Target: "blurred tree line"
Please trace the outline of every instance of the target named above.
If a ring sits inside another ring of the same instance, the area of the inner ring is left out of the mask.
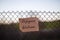
[[[58,20],[54,21],[48,22],[44,22],[44,24],[46,27],[46,29],[56,29],[60,28],[60,20],[56,21]]]
[[[39,22],[39,29],[53,29],[60,28],[60,20],[56,21],[52,21],[48,22]],[[9,24],[0,24],[0,27],[6,26],[4,28],[6,27],[8,30],[9,26],[10,28],[14,28],[18,30],[19,30],[19,23],[13,23]]]

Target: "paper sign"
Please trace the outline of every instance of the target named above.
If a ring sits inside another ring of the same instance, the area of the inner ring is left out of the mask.
[[[32,18],[19,18],[19,29],[23,32],[28,32],[35,31],[39,31],[38,22],[38,18],[34,17],[30,17]]]

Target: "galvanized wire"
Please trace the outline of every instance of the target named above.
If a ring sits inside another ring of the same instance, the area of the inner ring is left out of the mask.
[[[0,13],[0,23],[15,23],[20,21],[17,19],[22,18],[35,17],[39,18],[39,20],[43,22],[46,21],[47,21],[60,20],[60,12],[55,12],[53,11],[54,12],[47,11],[49,12],[43,11],[44,12],[40,11],[39,12],[35,11],[24,11],[26,12],[22,11],[15,11],[17,12],[13,11],[11,12],[9,11],[5,12],[5,11],[1,12]]]

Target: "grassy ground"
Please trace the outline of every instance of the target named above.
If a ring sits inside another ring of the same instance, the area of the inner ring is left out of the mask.
[[[0,24],[0,40],[60,40],[60,20],[57,21],[47,22],[42,23],[44,22],[39,22],[40,31],[36,32],[30,32],[24,33],[19,30],[19,26],[18,23],[5,24]],[[52,31],[47,31],[50,29],[52,29]],[[45,30],[46,29],[48,30]]]

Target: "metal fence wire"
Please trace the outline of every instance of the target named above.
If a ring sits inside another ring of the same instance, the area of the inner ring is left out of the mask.
[[[14,12],[16,11],[10,11],[12,12],[8,11],[6,12],[4,11],[2,12],[0,12],[0,23],[15,23],[20,21],[17,19],[22,18],[35,17],[39,18],[39,20],[43,22],[46,21],[47,21],[60,20],[60,12],[55,12],[53,11],[54,12],[47,11],[49,12],[43,11],[44,12],[40,11],[39,12],[37,11],[24,11],[26,12],[22,11],[18,11]]]

